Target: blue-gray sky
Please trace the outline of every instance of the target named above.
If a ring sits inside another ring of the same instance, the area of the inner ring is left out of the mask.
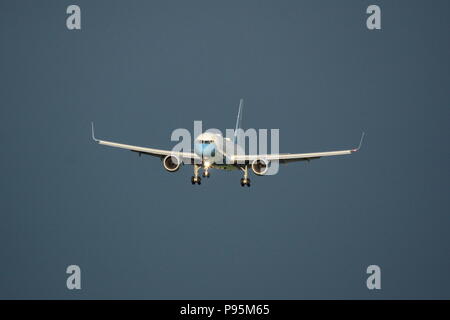
[[[141,298],[145,299],[206,298],[302,299],[307,298],[450,298],[449,171],[448,164],[450,59],[448,1],[250,1],[13,1],[0,1],[1,192],[0,197],[0,298]],[[177,128],[193,128],[193,120],[203,120],[205,127],[233,128],[240,97],[245,99],[243,125],[247,128],[280,128],[281,152],[312,152],[354,147],[363,129],[366,133],[365,143],[359,154],[285,165],[275,177],[252,177],[252,188],[239,187],[240,172],[214,172],[201,186],[191,186],[192,166],[170,175],[157,159],[94,144],[90,139],[90,121],[95,121],[98,137],[131,144],[171,148],[170,133]],[[82,291],[67,291],[65,268],[72,263],[82,267]],[[82,8],[82,31],[66,30],[66,7],[75,3]],[[382,269],[382,291],[366,289],[366,266],[377,263]],[[377,3],[382,9],[382,30],[370,31],[366,28],[366,7]]]

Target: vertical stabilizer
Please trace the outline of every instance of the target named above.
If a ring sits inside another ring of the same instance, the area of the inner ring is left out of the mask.
[[[242,126],[242,113],[244,102],[244,100],[242,99],[240,99],[239,108],[237,117],[235,130],[234,135],[234,143],[238,142],[237,141],[238,129],[242,129],[241,124]]]

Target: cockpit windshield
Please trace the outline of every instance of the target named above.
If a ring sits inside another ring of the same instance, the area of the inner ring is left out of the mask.
[[[200,140],[200,143],[203,144],[210,144],[214,142],[211,140]]]

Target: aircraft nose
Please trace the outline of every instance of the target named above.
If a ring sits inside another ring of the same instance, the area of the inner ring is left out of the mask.
[[[211,143],[212,144],[196,144],[195,149],[195,153],[200,156],[203,157],[209,158],[210,157],[214,157],[215,155],[215,145]]]

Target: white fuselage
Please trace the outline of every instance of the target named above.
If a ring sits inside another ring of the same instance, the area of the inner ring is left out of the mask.
[[[240,146],[236,144],[230,139],[226,138],[219,134],[207,132],[204,132],[197,137],[194,142],[194,151],[198,156],[202,158],[202,162],[208,166],[213,167],[219,169],[227,169],[225,170],[237,169],[236,166],[230,165],[227,162],[233,155],[242,153],[244,154],[243,150]]]

